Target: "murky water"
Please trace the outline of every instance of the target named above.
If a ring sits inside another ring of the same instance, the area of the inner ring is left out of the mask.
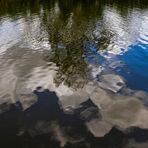
[[[148,4],[147,0],[124,0],[123,2],[111,0],[48,0],[29,0],[25,1],[21,0],[0,0],[0,121],[1,123],[0,130],[9,128],[8,135],[6,133],[6,140],[10,134],[18,136],[25,144],[18,147],[33,147],[38,145],[33,137],[37,135],[38,139],[42,134],[44,135],[54,133],[54,137],[60,141],[60,146],[71,147],[71,143],[84,147],[133,147],[148,147],[146,140],[148,140],[146,131],[143,136],[143,143],[139,144],[134,136],[127,133],[131,127],[143,129],[144,131],[148,129],[148,41]],[[108,138],[103,139],[99,138],[109,133],[112,138],[118,133],[124,140],[119,139],[119,143],[111,143],[107,140],[106,145],[103,144]],[[53,140],[49,135],[44,139],[40,140],[39,147],[46,147],[48,142]],[[75,118],[74,113],[80,112],[81,120]],[[92,134],[86,138],[85,128]],[[13,119],[17,121],[11,125],[7,124]],[[24,142],[25,138],[36,142]],[[45,118],[51,116],[52,123]],[[54,148],[59,144],[52,142]],[[13,143],[17,143],[18,139],[14,139]],[[72,131],[66,128],[72,126]],[[26,131],[31,137],[26,137]],[[47,110],[52,107],[55,106],[54,109]],[[71,121],[77,124],[71,124],[70,119]],[[78,129],[82,127],[82,132]],[[49,97],[52,101],[48,102]],[[84,106],[85,110],[80,107]],[[15,131],[11,130],[15,127]],[[77,134],[73,131],[77,130]],[[115,132],[113,127],[116,127]],[[124,133],[120,134],[121,130]],[[94,135],[94,140],[91,136]],[[46,101],[40,101],[46,99]],[[89,97],[91,101],[88,101]]]

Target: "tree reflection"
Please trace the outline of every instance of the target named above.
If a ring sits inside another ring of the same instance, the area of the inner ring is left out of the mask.
[[[55,4],[56,3],[58,2],[61,9],[62,10],[65,12],[66,12],[70,9],[75,9],[78,11],[82,10],[83,8],[84,15],[88,13],[90,13],[85,11],[84,10],[88,10],[86,6],[88,5],[91,6],[95,4],[96,5],[112,5],[117,6],[118,9],[125,12],[129,7],[133,8],[134,7],[140,7],[144,8],[148,6],[148,1],[146,0],[126,0],[122,1],[118,0],[114,1],[116,0],[63,0],[65,1],[57,0],[19,0],[0,0],[0,15],[8,14],[10,15],[14,15],[17,13],[21,13],[26,14],[27,10],[29,10],[33,13],[38,13],[40,10],[41,6],[45,7],[43,8],[53,8]],[[92,8],[93,10],[93,7]]]
[[[53,54],[48,56],[47,60],[54,62],[57,66],[59,68],[57,74],[55,78],[55,83],[58,85],[63,82],[70,87],[77,88],[82,87],[87,83],[88,79],[87,75],[88,69],[87,65],[84,60],[83,58],[84,52],[83,48],[84,42],[92,31],[91,29],[95,27],[95,18],[99,17],[101,13],[99,9],[100,5],[96,5],[96,1],[92,1],[90,6],[90,1],[86,1],[85,6],[84,4],[77,1],[64,1],[63,3],[59,2],[59,5],[60,13],[54,17],[46,12],[46,17],[44,17],[44,23],[45,21],[47,28],[48,26],[49,39],[52,45],[53,50]],[[48,22],[48,18],[54,18],[49,20]],[[59,47],[62,45],[64,47]],[[91,20],[90,22],[90,18],[92,18]],[[95,8],[97,9],[92,9]]]
[[[55,63],[58,67],[59,68],[57,74],[55,78],[55,83],[58,85],[64,81],[65,84],[72,87],[72,86],[75,88],[83,87],[87,82],[87,70],[88,72],[87,66],[85,62],[82,57],[83,52],[82,49],[83,48],[81,43],[76,42],[72,42],[67,45],[65,49],[59,49],[57,48],[54,53],[53,56],[51,56],[50,60]]]

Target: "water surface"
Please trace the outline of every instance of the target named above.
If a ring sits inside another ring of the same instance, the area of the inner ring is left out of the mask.
[[[122,137],[117,147],[128,147],[132,146],[139,147],[148,145],[144,139],[140,145],[130,134],[120,132],[134,127],[146,130],[148,129],[148,67],[148,4],[147,0],[126,0],[122,1],[112,0],[42,0],[0,0],[0,105],[1,103],[0,111],[2,124],[1,129],[4,129],[3,124],[7,124],[10,129],[9,133],[12,129],[12,134],[17,135],[22,141],[26,129],[30,136],[39,135],[53,133],[59,133],[55,136],[60,141],[62,146],[66,144],[67,148],[69,143],[78,143],[84,147],[93,147],[97,146],[108,147],[115,147],[116,143],[110,143],[107,140],[107,145],[104,145],[103,139],[93,139],[92,136],[101,138],[110,132],[111,136],[117,133]],[[63,112],[69,113],[73,114],[74,109],[80,113],[83,109],[79,109],[81,104],[85,109],[90,107],[99,109],[100,114],[84,122],[84,118],[89,117],[89,112],[99,112],[95,109],[87,110],[86,114],[82,121],[72,116],[67,118]],[[23,117],[20,114],[25,114],[25,119],[18,120],[19,125],[14,127],[19,128],[13,133],[12,127],[8,125],[9,119],[5,122],[3,118],[6,112],[10,113],[10,117],[15,116]],[[65,128],[72,125],[72,134],[73,128],[77,131],[81,126],[83,130],[70,138],[69,133]],[[31,127],[35,125],[37,129],[44,129],[49,128],[49,124],[54,130],[49,129],[47,133],[43,130],[35,132],[35,129]],[[86,130],[85,126],[92,135],[84,138]],[[45,122],[45,119],[51,115],[51,120],[55,123]],[[45,148],[47,140],[41,140],[40,144]],[[52,98],[52,101],[39,101],[46,98]],[[71,125],[69,119],[79,124]],[[28,142],[26,147],[34,145]],[[67,121],[70,125],[66,125],[63,120]],[[51,103],[55,108],[54,110],[51,105],[45,105]],[[60,124],[54,122],[58,119]],[[146,138],[146,133],[142,137]],[[116,130],[112,127],[118,127]],[[38,90],[41,94],[37,94]],[[87,99],[91,99],[90,103]],[[97,143],[98,140],[103,140]],[[16,107],[10,107],[11,105]]]

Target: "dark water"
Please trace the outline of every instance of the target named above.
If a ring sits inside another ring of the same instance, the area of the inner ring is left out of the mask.
[[[114,0],[0,0],[0,147],[36,148],[57,148],[61,147],[68,148],[72,147],[89,148],[148,148],[148,38],[148,0],[126,0],[122,1]]]

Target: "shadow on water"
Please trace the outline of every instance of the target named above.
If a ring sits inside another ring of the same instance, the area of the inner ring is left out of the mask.
[[[48,90],[44,90],[43,92],[39,92],[40,87],[38,90],[34,91],[34,94],[36,94],[38,98],[38,101],[29,108],[27,110],[23,111],[20,102],[18,102],[15,104],[10,105],[9,110],[0,115],[0,139],[2,143],[3,147],[10,147],[8,146],[15,147],[26,147],[26,143],[30,145],[28,146],[34,147],[35,145],[38,147],[38,140],[41,141],[43,140],[43,144],[46,141],[46,136],[43,135],[43,138],[39,136],[36,137],[36,143],[34,146],[34,140],[27,134],[27,130],[33,128],[37,122],[41,120],[46,121],[50,121],[58,118],[58,116],[60,112],[60,107],[58,104],[58,97],[57,97],[55,92],[51,92]],[[19,133],[21,128],[23,128],[24,132],[23,136],[17,136]],[[27,137],[32,141],[25,141]],[[40,148],[41,146],[41,145],[39,146]],[[42,139],[44,139],[45,137],[45,140]]]
[[[28,122],[29,120],[29,123],[33,123],[37,121],[38,120],[53,120],[57,118],[60,112],[59,100],[55,92],[50,92],[49,90],[45,90],[42,92],[36,90],[36,91],[33,92],[37,95],[38,99],[38,101],[33,105],[32,106],[32,107],[28,109],[24,112],[25,116],[25,120],[26,118]],[[38,89],[40,89],[39,87]]]
[[[46,147],[58,148],[62,147],[66,148],[76,148],[74,147],[83,148],[114,148],[125,147],[129,140],[132,139],[139,143],[144,142],[148,140],[148,130],[146,130],[134,127],[128,129],[124,132],[115,127],[112,128],[110,132],[103,137],[98,138],[93,136],[88,130],[85,125],[85,123],[93,118],[98,118],[94,115],[99,112],[98,108],[90,99],[80,104],[80,107],[73,109],[68,112],[65,112],[60,105],[59,99],[56,94],[57,93],[47,90],[43,90],[39,87],[33,92],[38,96],[38,101],[29,108],[27,110],[23,111],[20,103],[18,102],[9,106],[9,110],[1,114],[0,115],[0,143],[3,148],[13,147],[18,148],[48,148]],[[61,142],[60,136],[56,136],[59,135],[54,132],[60,133],[66,141],[63,146],[61,146]],[[90,112],[88,114],[88,110],[92,110],[90,111],[94,113],[87,116]],[[82,115],[82,112],[86,111],[87,109],[87,114]]]

